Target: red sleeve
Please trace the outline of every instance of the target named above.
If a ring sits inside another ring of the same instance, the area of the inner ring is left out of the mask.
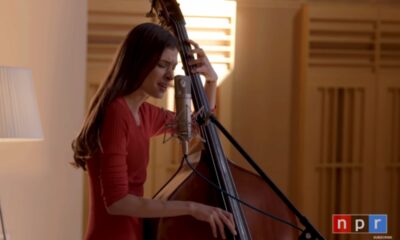
[[[171,124],[172,124],[175,118],[175,113],[171,111],[167,110],[161,108],[148,103],[147,104],[148,108],[148,112],[147,116],[148,116],[151,123],[150,136],[154,136],[162,134],[166,132],[172,132],[175,130],[172,128],[167,128],[166,125]]]
[[[118,102],[113,102],[108,107],[105,114],[101,131],[101,139],[102,151],[100,154],[100,170],[99,175],[100,185],[102,189],[102,195],[105,205],[109,206],[116,201],[122,198],[128,194],[128,181],[127,164],[126,160],[127,152],[126,148],[128,139],[129,128],[128,127],[127,114],[122,110],[124,110],[123,106],[119,105]]]

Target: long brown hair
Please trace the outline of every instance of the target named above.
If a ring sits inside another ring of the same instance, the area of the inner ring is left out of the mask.
[[[177,48],[177,41],[172,34],[160,26],[152,23],[144,23],[137,26],[130,31],[122,45],[108,76],[102,83],[96,93],[91,102],[82,127],[79,133],[72,143],[72,148],[74,152],[74,166],[81,167],[86,171],[86,161],[101,148],[100,139],[100,131],[106,107],[117,97],[129,95],[140,87],[146,77],[155,66],[159,60],[164,49],[169,48]]]

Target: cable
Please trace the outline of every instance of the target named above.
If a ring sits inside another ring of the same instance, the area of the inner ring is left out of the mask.
[[[248,203],[234,196],[227,192],[223,189],[218,186],[198,171],[194,168],[192,164],[189,162],[188,157],[185,153],[183,159],[193,171],[196,174],[209,184],[219,191],[231,198],[235,200],[253,210],[261,214],[288,225],[302,232],[304,230],[300,228],[292,223],[273,215],[255,207]]]

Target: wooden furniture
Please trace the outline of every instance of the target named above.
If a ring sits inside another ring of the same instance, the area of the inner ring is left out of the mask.
[[[400,236],[398,224],[400,220],[400,113],[400,8],[395,6],[384,6],[369,4],[307,4],[302,7],[299,19],[300,39],[298,47],[298,71],[299,77],[296,81],[296,116],[294,123],[296,136],[293,146],[295,165],[293,173],[297,181],[296,199],[304,211],[328,239],[370,239],[371,235],[331,236],[331,215],[337,213],[369,214],[373,213],[388,214],[389,234],[396,238]]]

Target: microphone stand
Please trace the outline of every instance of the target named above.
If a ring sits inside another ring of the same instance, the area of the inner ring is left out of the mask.
[[[208,123],[209,120],[218,127],[218,128],[231,143],[240,153],[246,160],[255,170],[259,175],[271,188],[280,198],[287,206],[296,216],[300,222],[305,228],[302,232],[298,239],[301,240],[326,240],[321,235],[308,220],[305,216],[303,216],[300,212],[289,200],[263,171],[257,164],[232,136],[216,118],[212,113],[207,113],[205,117],[198,117],[197,121],[200,126]]]

